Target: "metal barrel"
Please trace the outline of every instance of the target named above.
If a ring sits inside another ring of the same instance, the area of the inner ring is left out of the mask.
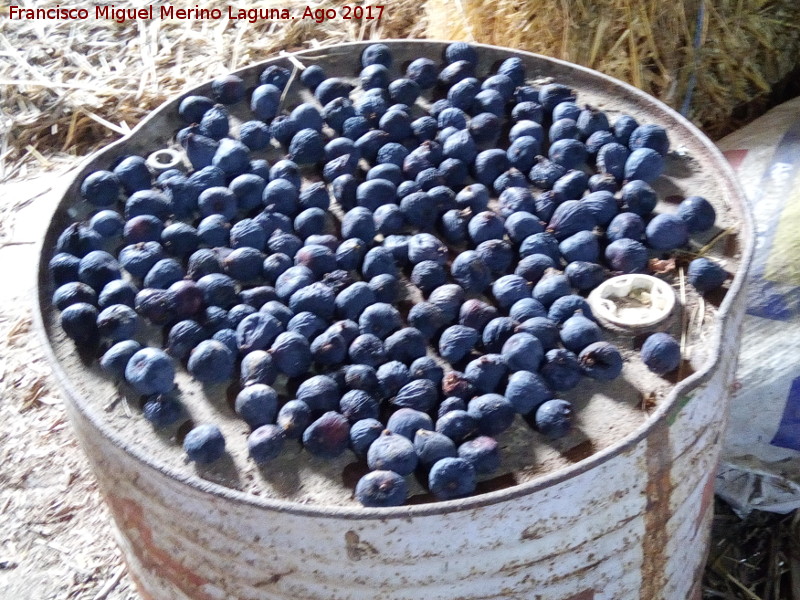
[[[546,599],[551,600],[682,600],[701,597],[700,585],[713,509],[713,487],[744,308],[742,288],[751,253],[751,220],[731,171],[717,149],[684,118],[634,88],[584,68],[523,52],[479,45],[484,63],[491,64],[514,53],[534,76],[549,76],[647,119],[665,125],[683,153],[691,157],[698,193],[705,191],[735,230],[738,271],[717,311],[705,343],[705,361],[690,376],[674,385],[655,411],[639,426],[616,442],[567,467],[520,484],[463,499],[383,509],[293,503],[237,491],[150,456],[136,441],[108,425],[99,400],[91,398],[91,381],[82,381],[82,362],[68,358],[72,348],[60,332],[49,300],[52,290],[46,269],[55,238],[73,216],[71,207],[83,176],[124,154],[149,151],[168,140],[175,128],[177,99],[158,109],[126,138],[90,158],[79,171],[52,219],[41,253],[37,324],[65,396],[68,412],[113,515],[122,551],[143,598],[158,600],[354,600],[379,598],[402,600]],[[366,43],[296,53],[296,60],[317,62],[331,74],[343,63],[354,64]],[[441,57],[444,42],[389,42],[399,62],[417,56]],[[239,72],[247,82],[255,82],[260,72],[275,59]],[[670,183],[680,188],[682,173]]]

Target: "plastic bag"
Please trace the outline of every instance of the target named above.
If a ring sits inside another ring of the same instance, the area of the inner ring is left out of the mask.
[[[747,308],[743,325],[735,389],[732,393],[730,423],[724,440],[716,492],[742,515],[753,509],[784,513],[800,508],[800,97],[774,109],[751,124],[720,141],[719,146],[736,171],[755,219],[756,246],[747,289]]]

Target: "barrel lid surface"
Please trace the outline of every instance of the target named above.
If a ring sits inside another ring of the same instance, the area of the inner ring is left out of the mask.
[[[157,435],[141,418],[128,419],[121,409],[117,389],[76,352],[59,328],[57,315],[51,305],[52,287],[47,268],[57,236],[71,221],[82,216],[77,205],[81,180],[93,170],[105,168],[125,154],[149,155],[153,150],[173,145],[172,136],[180,127],[176,109],[182,97],[191,94],[209,95],[210,81],[163,104],[124,138],[88,158],[69,185],[52,218],[40,251],[36,321],[54,370],[72,406],[102,434],[145,466],[207,493],[277,511],[356,519],[389,518],[467,510],[535,492],[591,469],[641,442],[649,432],[680,409],[679,401],[712,376],[722,354],[721,342],[731,308],[739,298],[752,251],[752,221],[730,167],[712,142],[683,117],[638,89],[589,69],[534,54],[475,43],[480,55],[478,74],[485,77],[501,60],[515,55],[525,63],[528,81],[549,78],[574,87],[580,102],[597,106],[612,116],[629,113],[642,123],[659,123],[668,129],[673,150],[666,160],[666,174],[653,184],[660,198],[658,211],[671,212],[676,208],[663,200],[674,196],[697,195],[707,196],[718,212],[717,230],[699,242],[706,243],[726,235],[720,254],[735,275],[723,298],[706,310],[713,317],[701,323],[697,333],[703,340],[702,347],[693,358],[690,374],[678,382],[653,378],[635,360],[627,361],[623,382],[608,389],[593,383],[577,388],[586,399],[603,398],[596,411],[614,410],[620,399],[608,397],[616,391],[627,396],[628,409],[634,409],[642,394],[627,379],[648,379],[659,400],[655,409],[631,420],[622,433],[614,433],[598,447],[586,435],[539,449],[521,461],[554,455],[553,463],[518,479],[495,481],[485,487],[486,491],[466,498],[441,502],[425,502],[394,508],[363,508],[350,501],[299,502],[255,494],[235,473],[243,467],[227,464],[223,472],[195,470],[178,459],[180,448],[169,448],[167,459],[152,447],[177,445]],[[235,72],[252,88],[265,67],[274,64],[291,67],[296,60],[305,65],[320,64],[329,76],[356,77],[361,53],[370,41],[309,50],[274,58]],[[397,76],[397,66],[423,55],[439,61],[447,42],[399,40],[380,40],[391,47],[395,60],[392,75]],[[232,413],[225,401],[225,388],[208,390],[207,415]],[[334,473],[347,475],[348,459],[327,470],[312,462],[313,477],[321,477],[323,488]],[[289,475],[294,467],[290,461],[272,474],[276,481]],[[270,478],[268,465],[262,473],[251,466],[244,468],[250,478]],[[247,431],[240,420],[230,416],[231,428]],[[290,107],[304,100],[293,97],[294,87],[286,97]],[[337,481],[328,483],[342,495],[346,489]],[[523,429],[525,424],[511,431],[512,444]],[[688,291],[681,285],[682,300],[686,306]],[[520,447],[530,445],[528,440],[516,440]],[[142,441],[142,436],[150,436],[155,445]],[[178,385],[191,385],[188,375]],[[197,395],[206,392],[195,385]]]

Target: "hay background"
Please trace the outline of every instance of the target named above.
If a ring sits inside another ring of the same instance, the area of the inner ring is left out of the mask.
[[[800,3],[795,0],[683,0],[672,2],[660,0],[561,0],[557,1],[495,0],[430,0],[426,3],[427,35],[444,39],[463,39],[521,48],[587,66],[629,82],[679,110],[715,140],[744,125],[737,111],[746,104],[769,95],[774,85],[795,72],[800,63]]]
[[[89,152],[122,136],[158,104],[189,86],[280,52],[361,39],[417,37],[458,38],[526,49],[590,66],[629,81],[680,109],[693,87],[687,114],[712,136],[726,133],[740,107],[769,94],[771,88],[795,69],[800,51],[800,3],[795,0],[693,0],[673,5],[652,0],[538,1],[429,0],[426,4],[405,0],[387,4],[384,20],[360,23],[296,21],[261,24],[218,22],[11,22],[0,16],[0,183],[0,280],[14,284],[0,287],[0,598],[136,600],[110,532],[107,514],[72,434],[36,338],[32,337],[29,311],[36,246],[43,229],[42,218],[57,200],[59,178]],[[764,600],[788,599],[788,518],[760,515],[743,522],[720,505],[712,558],[706,576],[705,598]],[[209,0],[204,7],[335,7],[342,2],[256,2]],[[24,8],[60,5],[60,0],[21,0]],[[695,20],[701,5],[706,13],[695,50]],[[145,7],[147,0],[133,0],[116,6]]]
[[[383,20],[361,21],[332,20],[320,24],[307,20],[251,24],[244,21],[138,21],[121,24],[105,21],[0,21],[0,182],[40,169],[68,163],[121,135],[164,100],[192,84],[269,57],[277,52],[361,39],[419,37],[471,40],[524,49],[582,64],[630,82],[680,110],[714,139],[742,125],[764,106],[774,87],[800,76],[800,3],[795,0],[683,0],[675,3],[658,0],[498,0],[400,0],[387,4]],[[289,7],[298,14],[302,7],[329,8],[343,4],[329,0],[315,3],[269,0],[261,2],[211,0],[201,5],[208,8]],[[61,0],[20,0],[23,7],[45,7],[58,5]],[[150,0],[130,0],[115,6],[144,7]]]

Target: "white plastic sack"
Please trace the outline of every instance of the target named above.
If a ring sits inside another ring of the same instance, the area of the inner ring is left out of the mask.
[[[735,389],[732,394],[730,423],[724,443],[716,492],[742,514],[754,509],[785,513],[800,508],[800,97],[778,107],[742,129],[721,140],[718,144],[736,171],[755,218],[756,246],[747,292],[747,307],[743,327]]]

